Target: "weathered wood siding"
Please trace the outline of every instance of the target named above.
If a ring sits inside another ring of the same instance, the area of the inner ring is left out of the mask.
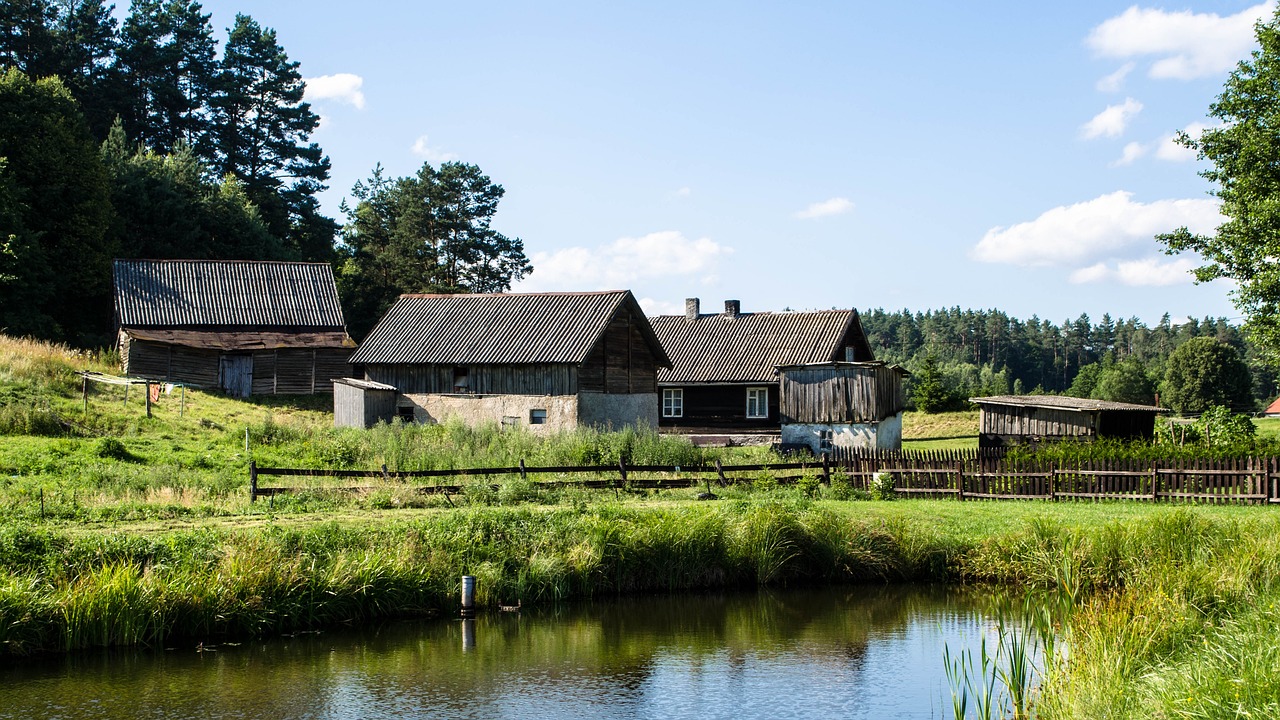
[[[577,394],[578,382],[578,369],[570,365],[550,364],[545,365],[514,366],[394,365],[369,365],[365,367],[365,379],[398,387],[402,393],[425,394],[454,394],[455,367],[467,368],[469,394],[565,395]]]
[[[620,312],[611,322],[579,370],[579,389],[583,392],[603,392],[619,394],[632,393],[653,393],[657,391],[656,378],[657,369],[655,357],[649,345],[636,327],[636,321],[629,312]]]
[[[784,369],[780,375],[780,411],[782,423],[874,423],[900,412],[905,406],[901,375],[888,366],[866,367],[834,365]]]
[[[659,427],[678,429],[770,430],[775,432],[780,428],[779,413],[779,389],[776,383],[756,383],[747,385],[702,385],[664,386],[664,388],[677,387],[683,390],[683,416],[677,418],[659,417]],[[746,418],[747,388],[768,388],[768,418]],[[661,391],[658,392],[659,402],[661,407]]]
[[[366,428],[371,427],[381,421],[391,422],[395,416],[398,393],[394,390],[361,388],[342,383],[332,383],[334,396],[334,427],[355,427]]]
[[[1079,412],[1050,408],[1007,406],[982,406],[980,416],[980,434],[1005,436],[1046,437],[1083,437],[1096,435],[1098,411]]]
[[[256,395],[332,393],[331,379],[350,375],[350,367],[346,361],[352,351],[344,348],[284,348],[276,350],[253,351],[252,393]],[[212,389],[219,386],[220,359],[225,353],[218,350],[200,349],[121,337],[121,354],[124,373],[130,376],[191,384]]]

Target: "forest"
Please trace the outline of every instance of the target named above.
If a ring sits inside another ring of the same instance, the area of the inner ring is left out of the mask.
[[[1107,313],[1096,323],[1086,314],[1057,324],[1034,316],[1027,320],[1015,319],[998,310],[973,310],[953,308],[920,312],[874,309],[861,311],[861,321],[877,359],[902,365],[915,374],[908,382],[917,385],[925,375],[937,375],[946,390],[950,407],[963,406],[965,397],[1031,393],[1060,394],[1126,402],[1152,403],[1163,390],[1166,402],[1177,388],[1166,385],[1172,357],[1176,361],[1196,348],[1221,353],[1203,361],[1225,376],[1224,383],[1240,384],[1221,395],[1222,404],[1239,413],[1260,411],[1276,394],[1277,375],[1242,329],[1223,318],[1189,318],[1175,324],[1167,313],[1151,328],[1135,317],[1117,320]]]

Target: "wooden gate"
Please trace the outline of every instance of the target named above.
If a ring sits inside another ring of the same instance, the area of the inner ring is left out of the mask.
[[[251,354],[223,354],[219,360],[219,387],[232,397],[249,397],[252,388],[253,358]]]

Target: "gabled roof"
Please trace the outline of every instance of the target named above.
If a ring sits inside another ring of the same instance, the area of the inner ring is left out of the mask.
[[[658,383],[715,383],[776,382],[775,367],[844,360],[844,342],[847,337],[855,349],[855,361],[869,361],[874,359],[854,309],[810,312],[716,314],[698,315],[694,320],[684,316],[658,316],[652,319],[654,329],[673,362],[671,369],[658,371]]]
[[[343,331],[345,325],[330,264],[319,263],[199,260],[118,260],[114,262],[114,300],[117,323],[123,328],[242,329],[280,328]]]
[[[1268,416],[1280,414],[1280,396],[1276,400],[1272,401],[1270,405],[1265,409],[1263,414]]]
[[[1041,395],[1020,395],[1018,396],[994,396],[970,398],[970,402],[981,405],[1003,405],[1008,406],[1044,408],[1080,412],[1104,410],[1152,412],[1156,413],[1167,412],[1166,409],[1154,406],[1063,396]]]
[[[372,331],[349,361],[353,364],[427,364],[450,365],[495,364],[580,364],[585,361],[617,313],[627,311],[637,322],[636,328],[648,341],[659,366],[671,365],[644,313],[629,290],[597,292],[514,294],[428,294],[402,295]]]

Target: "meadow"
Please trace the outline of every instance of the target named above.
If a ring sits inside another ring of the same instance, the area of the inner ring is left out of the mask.
[[[989,584],[1010,593],[1054,598],[1060,652],[1044,660],[1034,698],[1036,717],[1280,717],[1280,646],[1273,637],[1280,610],[1280,518],[1267,506],[1166,506],[1131,503],[957,502],[942,500],[872,500],[846,486],[780,486],[763,473],[755,482],[722,490],[720,500],[699,503],[687,489],[622,493],[542,489],[526,481],[481,482],[450,501],[385,488],[361,494],[312,493],[250,504],[245,489],[248,458],[278,466],[428,469],[479,465],[613,463],[697,464],[718,457],[758,462],[767,458],[760,449],[705,450],[653,434],[579,432],[548,438],[499,430],[392,425],[370,431],[334,430],[322,402],[238,401],[190,391],[180,412],[174,395],[163,396],[148,419],[136,396],[125,404],[119,387],[93,393],[85,412],[75,369],[112,370],[113,358],[4,338],[0,353],[0,653],[9,655],[123,645],[161,645],[263,635],[398,616],[454,614],[460,575],[476,575],[483,608],[519,601],[527,605],[638,592],[682,592],[711,587],[862,582],[931,582]],[[918,436],[953,442],[970,422],[964,416],[904,422]]]

